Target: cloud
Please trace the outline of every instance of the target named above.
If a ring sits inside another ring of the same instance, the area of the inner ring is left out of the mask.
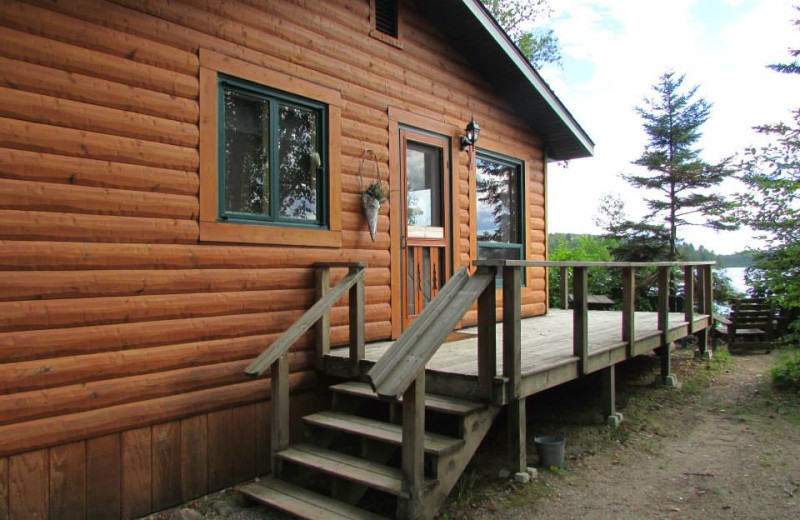
[[[666,69],[687,74],[686,85],[700,84],[698,94],[714,104],[701,144],[705,159],[713,162],[736,153],[755,140],[753,125],[787,118],[788,110],[796,104],[797,79],[768,70],[765,65],[787,58],[786,48],[797,42],[797,32],[789,21],[797,16],[790,0],[759,1],[747,0],[675,0],[671,1],[563,0],[553,3],[555,13],[551,24],[562,43],[566,69],[544,68],[542,74],[596,143],[595,158],[572,161],[567,169],[551,164],[549,170],[549,231],[599,232],[593,223],[601,195],[611,192],[622,194],[631,217],[644,215],[643,191],[634,190],[619,178],[619,173],[636,171],[630,163],[640,156],[647,139],[634,109],[651,93],[651,86]],[[749,231],[723,235],[687,228],[682,237],[720,252],[738,250],[751,239]],[[732,192],[738,187],[731,181],[724,189]],[[569,71],[570,64],[579,69]]]

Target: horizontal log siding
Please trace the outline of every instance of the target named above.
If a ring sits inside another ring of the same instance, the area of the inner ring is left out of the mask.
[[[381,176],[396,185],[396,172],[389,172],[389,106],[461,129],[474,113],[488,142],[504,143],[499,151],[526,161],[527,258],[543,258],[545,241],[543,151],[540,141],[506,104],[408,0],[401,3],[402,51],[370,37],[367,0],[308,2],[304,0],[11,0],[0,3],[0,498],[0,518],[99,514],[111,518],[143,515],[268,471],[270,382],[246,380],[242,367],[278,337],[314,301],[314,262],[366,262],[366,340],[385,339],[392,334],[390,205],[382,206],[376,241],[372,242],[361,214],[359,163],[365,147],[376,152]],[[341,171],[342,249],[215,244],[199,242],[199,48],[210,50],[334,89],[341,93]],[[454,154],[457,240],[453,256],[458,266],[475,257],[469,158],[464,151]],[[290,360],[294,422],[317,402],[312,335],[307,333],[292,349]],[[531,267],[522,297],[523,316],[544,312],[544,273]],[[332,311],[332,342],[348,343],[346,297]],[[97,478],[107,459],[116,461],[107,479]],[[345,275],[345,269],[333,269],[332,284]],[[463,323],[476,323],[476,312],[469,312]]]

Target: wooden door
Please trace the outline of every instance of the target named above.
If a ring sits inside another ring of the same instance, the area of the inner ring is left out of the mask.
[[[449,277],[450,269],[450,196],[449,138],[403,129],[400,133],[400,158],[402,203],[402,299],[403,327],[406,328],[435,296]]]

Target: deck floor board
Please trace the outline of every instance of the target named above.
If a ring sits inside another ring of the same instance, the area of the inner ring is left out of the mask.
[[[545,315],[521,320],[522,377],[532,377],[553,368],[576,362],[573,353],[573,311],[552,309]],[[465,333],[465,339],[457,339],[456,335],[451,336],[448,342],[444,343],[428,363],[426,369],[435,373],[474,378],[478,376],[477,353],[477,327],[472,327],[458,332]],[[622,313],[618,311],[589,311],[589,357],[597,356],[625,348],[622,338]],[[659,334],[657,312],[636,312],[635,318],[636,342],[643,341]],[[366,361],[377,361],[392,345],[392,340],[366,344]],[[669,313],[669,330],[674,331],[688,326],[683,313]],[[502,323],[498,323],[496,331],[497,343],[497,376],[502,375]],[[335,357],[346,357],[350,354],[346,347],[331,349],[331,355]],[[702,319],[703,315],[696,314],[695,321]]]

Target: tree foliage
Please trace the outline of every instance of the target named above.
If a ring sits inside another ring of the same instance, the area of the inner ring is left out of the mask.
[[[699,225],[721,230],[737,228],[731,213],[734,203],[715,191],[721,182],[732,175],[726,160],[718,164],[711,164],[701,159],[697,144],[702,135],[700,128],[709,118],[711,106],[704,98],[696,98],[697,86],[686,89],[682,86],[686,77],[670,71],[663,74],[653,88],[655,96],[645,99],[645,105],[635,109],[642,118],[644,129],[649,138],[644,153],[633,163],[646,169],[646,173],[622,175],[632,186],[657,193],[654,197],[645,199],[650,211],[642,223],[632,223],[627,232],[633,235],[642,234],[651,250],[655,240],[666,234],[668,248],[667,259],[677,260],[678,228],[689,225]]]
[[[614,258],[619,261],[646,262],[661,260],[668,256],[669,234],[663,225],[631,220],[625,210],[625,203],[619,196],[607,195],[601,199],[596,225],[604,230],[606,238],[615,241],[610,250]]]
[[[552,12],[547,0],[481,0],[498,23],[506,32],[522,53],[535,68],[540,68],[546,64],[561,65],[561,53],[558,39],[553,30],[539,28],[529,29],[533,24],[549,18]]]
[[[554,237],[551,234],[549,260],[554,261],[613,261],[610,249],[613,245],[613,241],[596,236],[579,234],[581,235],[568,235],[564,237]],[[590,294],[597,294],[612,297],[614,293],[618,291],[621,286],[619,276],[615,276],[608,268],[589,268],[588,273],[588,289]],[[560,296],[558,290],[561,275],[559,269],[555,268],[549,270],[551,292],[550,297],[551,306],[559,305]]]
[[[739,196],[744,208],[740,215],[744,223],[758,232],[760,237],[768,243],[768,250],[756,253],[753,266],[748,272],[748,280],[761,292],[768,293],[785,309],[796,312],[800,307],[800,108],[794,108],[791,123],[779,123],[762,125],[755,128],[756,132],[767,140],[767,145],[746,149],[740,168],[740,178],[749,189]],[[780,73],[800,74],[800,66],[796,60],[790,63],[769,66]],[[800,49],[791,49],[790,53],[793,58],[800,56]],[[800,320],[795,320],[794,328],[800,335]],[[793,22],[800,29],[800,19]]]

